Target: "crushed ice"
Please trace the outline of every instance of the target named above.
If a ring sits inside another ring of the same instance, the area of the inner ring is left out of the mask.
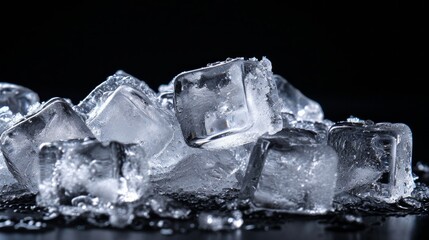
[[[325,118],[321,106],[294,87],[284,78],[273,73],[271,63],[267,58],[257,59],[235,58],[178,74],[170,83],[160,86],[157,93],[145,83],[122,71],[116,73],[98,86],[84,99],[76,105],[66,98],[54,98],[40,103],[37,94],[24,87],[9,83],[0,83],[0,129],[1,133],[0,174],[0,229],[17,229],[38,230],[46,228],[49,223],[72,225],[80,221],[92,226],[143,229],[158,229],[163,234],[199,229],[212,231],[255,228],[258,215],[268,218],[274,214],[305,215],[317,216],[358,211],[370,213],[409,213],[428,210],[429,187],[415,179],[428,177],[429,167],[420,161],[412,172],[412,132],[404,123],[378,123],[353,117],[335,123]],[[360,226],[362,218],[345,214],[343,218]],[[6,214],[11,208],[14,214]]]

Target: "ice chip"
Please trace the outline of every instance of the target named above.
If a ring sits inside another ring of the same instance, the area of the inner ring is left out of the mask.
[[[301,129],[285,129],[280,132],[272,136],[260,138],[255,146],[251,155],[244,179],[241,193],[242,197],[246,198],[250,197],[255,209],[267,209],[292,213],[305,214],[322,214],[331,210],[335,187],[337,166],[337,155],[333,149],[326,145],[317,143],[314,132]]]
[[[409,197],[415,186],[412,175],[411,163],[412,159],[412,135],[411,131],[407,125],[399,123],[374,123],[370,121],[357,121],[355,118],[346,122],[339,122],[332,126],[329,132],[328,139],[328,144],[336,150],[339,156],[337,192],[350,192],[362,197],[368,196],[382,199],[388,202],[392,202],[402,197]]]
[[[47,206],[56,206],[60,205],[73,206],[78,206],[77,202],[81,202],[81,199],[97,199],[97,204],[132,202],[137,200],[142,197],[148,186],[149,172],[148,164],[144,158],[144,153],[141,147],[135,144],[123,144],[116,142],[102,142],[92,139],[72,139],[74,140],[52,142],[43,144],[40,151],[40,172],[38,203]]]
[[[70,105],[66,100],[59,98],[53,98],[47,102],[36,112],[27,116],[22,120],[4,132],[1,136],[1,150],[4,156],[9,169],[20,184],[24,185],[30,191],[34,193],[37,192],[37,184],[39,176],[39,162],[38,157],[39,147],[42,143],[47,142],[77,138],[93,137],[91,132],[82,120],[73,110]]]
[[[219,149],[237,146],[252,142],[265,133],[273,134],[281,129],[283,124],[280,113],[280,102],[278,98],[276,87],[272,79],[271,64],[268,59],[264,58],[259,62],[255,59],[244,60],[243,58],[236,58],[191,71],[181,73],[174,78],[174,94],[175,112],[185,139],[190,146],[211,149]]]
[[[302,94],[301,92],[289,83],[286,79],[279,75],[274,75],[274,79],[278,90],[278,93],[282,103],[281,113],[291,113],[295,116],[297,120],[319,122],[324,119],[324,114],[320,104]]]

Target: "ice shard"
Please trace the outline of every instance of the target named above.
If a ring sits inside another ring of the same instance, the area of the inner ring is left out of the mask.
[[[250,198],[255,209],[267,209],[278,211],[301,214],[322,214],[332,209],[332,205],[336,181],[336,175],[338,158],[336,152],[330,147],[324,144],[320,144],[315,137],[316,133],[307,130],[299,129],[285,129],[280,132],[272,136],[267,136],[260,138],[253,149],[243,182],[241,194],[242,198]]]
[[[370,121],[363,121],[355,118],[351,118],[346,122],[339,122],[332,126],[329,132],[328,139],[328,144],[336,150],[339,156],[337,192],[350,192],[362,197],[370,196],[382,199],[388,202],[392,202],[402,197],[410,196],[411,193],[415,186],[412,175],[411,163],[412,159],[412,134],[410,129],[407,125],[399,123],[374,123]]]
[[[9,169],[20,184],[24,185],[30,191],[34,193],[37,192],[37,186],[39,174],[39,162],[38,157],[39,147],[42,143],[47,142],[77,138],[93,137],[93,135],[79,116],[73,110],[69,103],[65,100],[61,98],[54,98],[44,103],[39,110],[32,114],[28,115],[22,120],[4,132],[1,136],[1,150],[4,156]]]
[[[185,139],[190,146],[211,149],[219,149],[237,146],[252,142],[265,133],[273,134],[282,129],[282,121],[280,113],[280,102],[275,84],[272,79],[271,62],[265,58],[260,61],[253,59],[245,60],[241,58],[236,58],[191,71],[181,73],[174,78],[174,94],[175,112]]]

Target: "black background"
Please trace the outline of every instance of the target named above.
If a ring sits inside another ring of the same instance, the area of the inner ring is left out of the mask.
[[[144,1],[144,3],[116,3],[62,2],[55,5],[45,5],[38,2],[32,4],[17,2],[2,6],[0,16],[1,35],[0,60],[0,81],[10,82],[27,86],[38,93],[43,101],[56,96],[69,98],[76,104],[96,86],[117,70],[121,69],[146,82],[155,89],[162,83],[167,83],[178,73],[231,57],[268,57],[272,62],[274,72],[285,77],[306,95],[322,104],[327,118],[335,121],[344,120],[351,115],[376,121],[403,122],[410,126],[414,135],[414,161],[425,161],[425,138],[428,133],[424,113],[428,109],[424,84],[427,77],[423,75],[424,57],[428,55],[425,48],[424,1],[412,3],[396,1],[369,3],[358,1],[344,1],[345,3],[330,3],[302,1],[298,4],[278,1],[278,3],[225,0],[221,1]]]

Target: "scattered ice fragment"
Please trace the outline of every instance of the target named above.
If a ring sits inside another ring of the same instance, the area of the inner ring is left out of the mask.
[[[138,145],[132,144],[123,144],[116,142],[102,142],[92,139],[72,139],[74,140],[52,142],[43,144],[40,151],[40,177],[38,203],[45,206],[52,206],[65,205],[78,207],[82,201],[86,204],[94,205],[112,203],[132,202],[141,198],[148,187],[149,173],[148,165],[144,158],[144,152]]]
[[[291,113],[296,116],[296,119],[305,121],[320,122],[324,119],[324,115],[323,111],[321,107],[318,103],[302,94],[301,92],[289,83],[286,79],[279,75],[274,75],[274,79],[277,86],[279,96],[281,100],[282,104],[282,113]]]
[[[354,118],[346,122],[339,122],[332,126],[329,132],[328,140],[328,144],[336,150],[339,156],[337,192],[341,192],[348,191],[362,197],[370,196],[384,200],[388,202],[392,202],[402,197],[409,197],[415,186],[412,175],[411,165],[412,157],[412,133],[407,125],[399,123],[379,123],[375,124],[370,121],[362,121]]]
[[[258,62],[255,58],[247,60],[236,58],[191,71],[181,73],[174,78],[174,94],[175,112],[185,139],[190,146],[212,149],[230,148],[252,142],[265,133],[273,134],[281,129],[283,124],[280,113],[280,103],[275,85],[272,79],[271,64],[269,60],[265,58]]]
[[[230,212],[201,212],[198,218],[198,223],[199,229],[212,231],[231,230],[239,229],[243,224],[243,217],[241,212],[237,210]]]
[[[47,102],[36,112],[27,116],[22,120],[4,132],[1,136],[1,150],[4,156],[9,169],[20,184],[24,185],[31,193],[36,193],[38,189],[37,185],[39,176],[39,166],[38,153],[40,144],[51,141],[71,139],[76,138],[93,137],[92,133],[81,119],[73,110],[66,100],[59,98],[53,98]]]
[[[241,194],[244,198],[250,197],[256,209],[268,209],[293,213],[306,214],[322,214],[331,210],[335,187],[338,157],[334,150],[330,147],[326,145],[317,143],[314,132],[302,129],[285,129],[280,132],[272,136],[265,136],[259,139],[252,152],[243,182],[243,186]]]
[[[177,202],[171,199],[164,196],[158,195],[154,195],[150,197],[149,196],[148,202],[152,211],[153,212],[160,217],[166,218],[181,219],[188,219],[191,212],[191,210],[183,206],[182,206]]]

